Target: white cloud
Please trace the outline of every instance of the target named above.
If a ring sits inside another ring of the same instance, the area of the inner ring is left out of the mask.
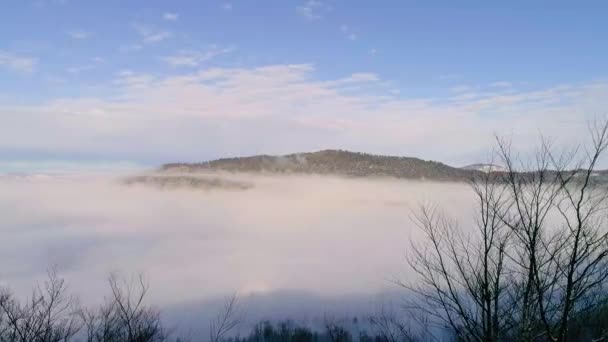
[[[72,30],[67,32],[68,36],[69,36],[74,39],[79,40],[83,40],[89,38],[91,35],[91,33],[84,30],[78,29],[74,30]]]
[[[340,87],[348,85],[366,83],[371,83],[381,81],[378,75],[374,73],[361,72],[359,73],[354,73],[347,77],[325,82],[324,85],[331,87],[335,87],[340,86]]]
[[[162,41],[170,37],[171,35],[170,33],[166,31],[161,31],[163,32],[159,32],[145,36],[144,41],[145,42],[149,43],[158,42]]]
[[[376,48],[372,48],[367,52],[372,56],[376,56],[378,54],[378,50]]]
[[[140,88],[144,88],[151,84],[151,83],[155,78],[149,75],[136,73],[131,70],[122,70],[117,73],[117,78],[112,82],[116,85],[128,88],[132,90]]]
[[[179,14],[175,13],[167,12],[163,14],[163,19],[169,21],[177,21],[179,18]]]
[[[330,7],[320,1],[316,0],[308,0],[303,4],[296,7],[296,12],[304,19],[313,21],[316,20],[321,19],[323,15],[327,13],[330,9]]]
[[[0,67],[4,67],[14,71],[20,72],[29,73],[33,72],[38,63],[38,59],[31,57],[26,57],[15,55],[11,53],[0,51]]]
[[[340,27],[340,31],[344,34],[346,38],[352,41],[358,40],[356,39],[358,38],[357,34],[353,28],[345,24],[342,24]]]
[[[102,57],[96,56],[98,57],[94,57],[93,60],[92,58],[93,62],[98,63],[104,63],[105,61],[106,60]]]
[[[172,36],[171,32],[164,30],[159,30],[151,28],[150,27],[138,24],[133,24],[133,28],[137,31],[142,38],[143,43],[155,43],[160,42],[169,38]]]
[[[174,67],[194,67],[198,66],[202,63],[218,56],[224,54],[231,52],[235,49],[231,47],[223,48],[213,46],[205,51],[196,51],[184,50],[180,51],[176,54],[171,56],[162,57],[161,59],[168,64]]]
[[[315,68],[307,64],[293,65],[274,65],[252,68],[208,68],[175,76],[159,76],[126,71],[117,76],[111,87],[113,96],[109,98],[72,98],[56,99],[42,105],[19,107],[0,106],[0,148],[4,150],[51,150],[77,154],[113,155],[124,159],[155,158],[197,160],[202,155],[236,155],[262,153],[279,153],[334,148],[417,156],[464,165],[463,155],[487,150],[491,145],[494,133],[512,134],[515,144],[528,147],[536,143],[539,132],[558,138],[565,143],[577,141],[586,129],[586,119],[608,107],[608,83],[602,82],[543,88],[532,91],[501,92],[491,88],[483,88],[469,93],[430,98],[410,98],[402,92],[397,98],[393,87],[374,73],[355,73],[344,77],[321,81],[314,79]]]
[[[230,11],[234,8],[233,7],[232,3],[229,3],[227,2],[222,4],[222,9],[225,11]]]

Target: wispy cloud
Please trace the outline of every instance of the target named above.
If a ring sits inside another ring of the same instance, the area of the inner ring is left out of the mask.
[[[331,8],[323,2],[316,0],[308,0],[303,4],[296,7],[296,11],[303,19],[314,21],[322,18]]]
[[[144,41],[144,42],[149,43],[159,42],[164,40],[170,37],[171,35],[170,33],[166,31],[161,31],[163,32],[159,32],[148,35],[145,36]]]
[[[87,31],[80,29],[74,29],[76,30],[71,30],[67,32],[68,36],[69,36],[74,39],[79,40],[83,40],[89,38],[91,35],[91,33]]]
[[[223,3],[221,7],[222,9],[222,10],[226,11],[230,11],[234,8],[233,7],[232,3],[228,2],[224,3]]]
[[[174,67],[194,67],[198,66],[202,63],[209,60],[214,58],[220,55],[232,52],[235,49],[232,47],[221,48],[216,46],[212,46],[204,51],[199,51],[183,50],[174,55],[163,57],[162,56],[162,60],[168,64]]]
[[[30,57],[19,56],[11,53],[0,51],[0,67],[4,67],[14,71],[21,72],[29,73],[33,72],[39,61],[36,58]]]
[[[351,27],[345,24],[344,24],[340,26],[340,31],[344,34],[346,38],[352,41],[358,40],[357,39],[358,37],[354,29]]]
[[[164,30],[160,30],[136,23],[137,24],[133,24],[133,27],[138,33],[141,36],[144,43],[155,43],[160,42],[169,38],[172,36],[171,32]]]
[[[163,19],[169,21],[177,21],[179,18],[179,14],[176,13],[166,12],[163,15]]]
[[[513,139],[518,146],[534,146],[540,127],[547,136],[560,136],[560,141],[568,143],[578,140],[586,128],[586,119],[608,106],[608,83],[596,82],[509,92],[488,87],[474,88],[472,92],[422,98],[410,97],[404,89],[397,97],[396,87],[374,73],[354,73],[345,77],[323,80],[315,79],[316,70],[311,64],[273,65],[251,68],[207,68],[172,76],[163,76],[132,72],[120,73],[112,85],[113,98],[63,98],[40,105],[16,108],[0,105],[0,118],[12,118],[0,124],[0,148],[48,149],[125,156],[170,156],[177,159],[197,158],[204,151],[243,154],[262,152],[273,153],[336,147],[380,153],[412,154],[450,162],[457,156],[491,146],[494,133],[514,134]],[[196,61],[184,59],[176,65],[193,65]],[[179,149],[173,144],[168,141],[179,141]],[[214,139],[199,139],[206,134]],[[269,137],[261,142],[260,136]]]
[[[381,80],[377,74],[373,73],[363,72],[354,73],[347,77],[325,82],[325,85],[329,87],[341,87],[354,84],[368,83],[373,82],[377,82]]]

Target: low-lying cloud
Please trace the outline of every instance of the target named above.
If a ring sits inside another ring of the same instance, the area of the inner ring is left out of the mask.
[[[348,298],[357,298],[357,306],[385,291],[397,289],[390,281],[396,277],[408,277],[405,256],[411,238],[416,238],[417,231],[410,219],[412,210],[424,202],[447,206],[458,219],[468,216],[473,204],[472,194],[465,184],[382,180],[344,179],[331,177],[231,175],[234,180],[250,182],[255,186],[247,190],[221,190],[160,189],[143,185],[125,185],[117,175],[23,178],[0,177],[0,214],[2,218],[0,248],[0,281],[21,296],[27,296],[32,286],[43,278],[47,269],[54,265],[84,303],[99,303],[107,293],[105,280],[111,271],[125,274],[144,273],[151,285],[150,302],[168,308],[178,305],[209,302],[236,291],[243,295],[254,294],[266,296],[264,309],[273,310],[272,294],[279,293],[277,300],[284,300],[285,292],[303,293],[318,299],[315,303],[339,303],[339,307],[348,308]]]

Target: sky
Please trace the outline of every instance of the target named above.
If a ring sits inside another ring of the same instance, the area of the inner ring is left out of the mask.
[[[485,161],[492,147],[494,135],[507,136],[522,150],[533,149],[541,134],[571,146],[581,141],[591,120],[604,118],[608,111],[608,20],[608,6],[599,2],[522,1],[498,2],[319,0],[275,1],[220,0],[172,1],[163,0],[103,1],[65,0],[3,0],[0,12],[0,171],[32,170],[54,165],[100,166],[149,165],[178,161],[200,161],[219,157],[300,152],[334,148],[437,160],[456,166]]]

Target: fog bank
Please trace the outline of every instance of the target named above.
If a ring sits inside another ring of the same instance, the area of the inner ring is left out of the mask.
[[[151,285],[149,301],[163,307],[170,307],[183,303],[203,302],[237,291],[242,294],[268,294],[284,290],[299,291],[326,298],[370,295],[370,301],[377,294],[394,288],[390,280],[396,277],[407,277],[405,255],[410,238],[416,238],[417,231],[410,219],[412,210],[422,203],[435,203],[449,210],[458,219],[466,219],[473,209],[472,193],[465,184],[418,182],[398,180],[370,180],[304,176],[263,176],[241,175],[231,177],[255,185],[246,191],[222,190],[161,189],[142,185],[125,186],[117,175],[53,177],[0,177],[0,261],[0,281],[19,295],[26,296],[35,282],[43,279],[48,268],[56,264],[60,274],[68,281],[71,291],[79,296],[84,303],[98,303],[107,293],[106,278],[111,271],[129,274],[143,272]]]

